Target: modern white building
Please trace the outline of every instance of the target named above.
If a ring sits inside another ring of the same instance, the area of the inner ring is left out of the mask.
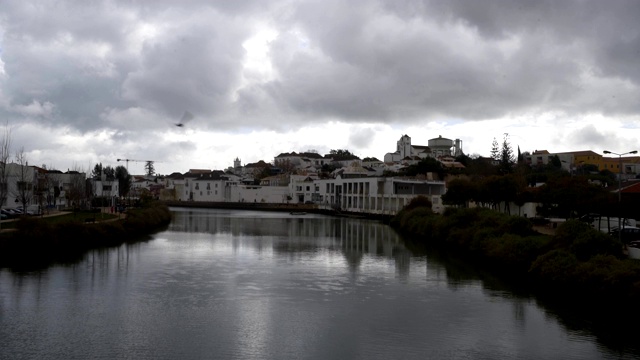
[[[375,177],[343,178],[339,177],[335,179],[323,179],[314,181],[317,191],[314,200],[324,206],[344,211],[374,214],[393,215],[399,211],[413,199],[418,196],[425,196],[432,201],[434,211],[443,211],[441,197],[446,191],[445,182],[441,181],[408,179],[391,177]]]
[[[57,170],[49,170],[34,166],[11,163],[6,165],[7,177],[7,195],[1,207],[12,208],[25,206],[30,209],[62,208],[85,205],[86,197],[86,174],[75,171],[62,172]]]

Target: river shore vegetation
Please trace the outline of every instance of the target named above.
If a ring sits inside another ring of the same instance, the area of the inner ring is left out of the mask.
[[[42,268],[57,262],[71,262],[77,260],[89,250],[120,245],[145,240],[148,235],[166,227],[171,222],[171,213],[166,205],[157,202],[153,202],[138,208],[129,208],[121,218],[116,218],[109,221],[93,221],[101,217],[100,213],[93,214],[94,218],[87,218],[86,215],[70,214],[63,219],[31,217],[23,217],[15,223],[15,231],[3,232],[0,236],[0,267],[6,267],[14,269],[31,269]]]
[[[503,277],[528,286],[538,295],[549,296],[575,302],[578,306],[613,306],[626,309],[630,313],[638,313],[636,304],[640,301],[640,261],[627,258],[623,251],[624,247],[616,238],[592,228],[588,224],[575,220],[568,220],[557,228],[554,235],[546,235],[535,231],[531,220],[518,216],[512,216],[486,208],[447,208],[443,214],[437,214],[432,211],[428,200],[417,198],[391,220],[391,225],[408,240],[419,244],[427,248],[432,247],[452,253],[482,266]]]

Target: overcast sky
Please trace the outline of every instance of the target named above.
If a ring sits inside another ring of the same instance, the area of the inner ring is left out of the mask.
[[[552,152],[582,150],[625,152],[640,148],[640,1],[473,0],[465,1],[362,0],[272,1],[153,0],[103,1],[64,0],[52,1],[3,0],[0,6],[0,122],[10,127],[14,149],[24,148],[30,163],[61,169],[92,168],[94,164],[125,165],[116,159],[154,160],[158,173],[185,172],[192,168],[225,169],[239,156],[243,164],[264,160],[268,162],[281,152],[315,150],[323,155],[333,149],[348,149],[357,156],[383,158],[385,153],[395,151],[396,141],[406,133],[416,145],[427,145],[429,139],[440,136],[462,140],[464,153],[488,155],[494,136],[500,143],[505,133],[523,152],[544,149]],[[182,127],[175,126],[187,110],[195,116]],[[143,163],[129,162],[130,173],[143,173]]]

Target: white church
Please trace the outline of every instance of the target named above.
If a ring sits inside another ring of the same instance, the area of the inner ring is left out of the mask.
[[[462,141],[459,139],[453,140],[441,137],[428,140],[428,146],[411,144],[411,137],[404,135],[397,141],[397,148],[395,152],[385,154],[384,159],[384,163],[397,163],[407,159],[413,159],[418,158],[423,159],[428,157],[437,158],[435,159],[445,156],[450,156],[455,157],[463,154],[462,149]]]

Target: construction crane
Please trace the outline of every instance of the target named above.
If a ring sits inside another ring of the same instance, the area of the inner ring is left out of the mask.
[[[146,160],[126,159],[117,159],[118,162],[123,161],[127,162],[126,163],[127,173],[128,171],[128,166],[129,162],[144,162],[145,164],[145,168],[149,170],[149,171],[153,171],[154,169],[153,164],[156,162],[154,161],[150,160]],[[152,174],[147,174],[150,175],[154,175]]]

